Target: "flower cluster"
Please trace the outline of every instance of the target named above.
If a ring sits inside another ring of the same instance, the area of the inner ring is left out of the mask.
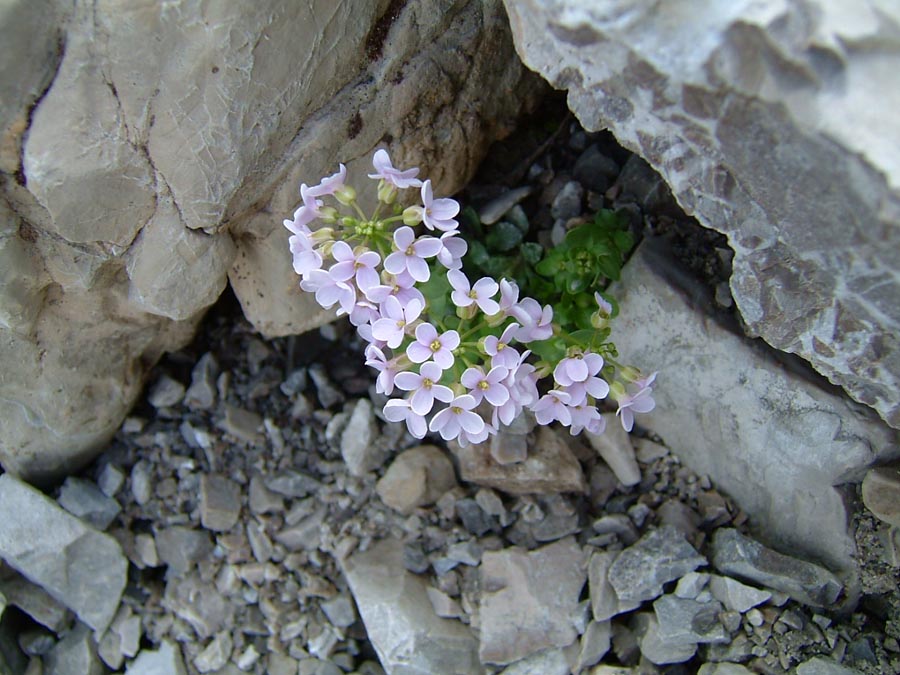
[[[355,189],[345,183],[345,165],[313,187],[300,185],[302,204],[284,225],[291,233],[289,241],[294,270],[301,278],[300,288],[315,294],[317,302],[326,309],[337,307],[337,315],[346,315],[367,343],[366,364],[378,371],[376,390],[390,397],[383,411],[386,420],[405,423],[411,435],[422,439],[429,431],[465,445],[483,441],[528,409],[542,425],[558,421],[576,434],[585,429],[600,434],[605,423],[595,404],[611,395],[619,404],[617,413],[625,429],[631,431],[635,412],[649,412],[654,406],[651,387],[656,374],[640,379],[640,373],[592,350],[590,342],[574,338],[553,322],[553,309],[529,297],[520,298],[516,282],[483,277],[472,282],[461,269],[467,246],[458,231],[459,204],[451,199],[434,197],[431,182],[418,180],[418,168],[397,170],[384,149],[374,153],[372,179],[378,180],[378,203],[373,215],[366,215],[357,202]],[[538,346],[552,338],[566,340],[565,356],[554,363],[534,357]],[[404,209],[396,203],[400,190],[419,189],[422,203]],[[609,320],[611,306],[597,294],[597,322]],[[349,215],[325,203],[325,197],[350,210]],[[625,381],[612,379],[619,370]],[[416,234],[420,224],[428,233]],[[552,384],[541,381],[552,374]],[[316,220],[321,227],[309,228]]]

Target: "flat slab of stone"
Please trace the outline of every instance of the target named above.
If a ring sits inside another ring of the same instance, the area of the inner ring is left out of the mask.
[[[0,475],[0,555],[8,564],[74,612],[86,624],[98,632],[105,630],[117,610],[127,579],[127,561],[116,539],[96,530],[63,509],[36,489],[8,474]]]
[[[766,547],[760,543],[741,534],[733,528],[724,528],[714,533],[711,545],[712,564],[722,573],[749,580],[763,586],[784,592],[799,602],[818,608],[832,607],[843,589],[841,582],[828,570],[818,565],[784,555]]]
[[[481,567],[481,641],[479,653],[482,662],[501,665],[508,664],[545,649],[567,647],[578,638],[573,622],[581,591],[587,578],[586,561],[581,548],[571,536],[530,552],[517,547],[483,553]]]
[[[449,675],[463,675],[480,672],[477,641],[469,628],[457,620],[437,617],[427,593],[426,583],[419,577],[406,571],[403,565],[403,546],[399,541],[384,540],[366,551],[352,555],[341,564],[371,641],[377,652],[381,663],[389,675],[421,675],[427,673],[445,673]]]
[[[699,474],[708,475],[717,488],[733,497],[773,545],[822,561],[837,570],[854,569],[854,543],[847,529],[847,512],[840,494],[832,487],[858,475],[881,454],[896,448],[893,432],[859,406],[785,367],[759,344],[718,323],[702,308],[714,304],[705,288],[697,286],[673,266],[668,256],[643,242],[624,268],[621,282],[611,290],[620,303],[620,313],[613,323],[611,337],[620,351],[620,360],[660,374],[654,387],[655,409],[649,415],[638,415],[638,421],[659,434],[686,465]],[[691,396],[684,396],[685,383],[690,382]]]

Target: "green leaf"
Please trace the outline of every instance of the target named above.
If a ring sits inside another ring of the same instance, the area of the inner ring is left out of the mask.
[[[445,317],[454,313],[454,311],[449,300],[449,295],[452,288],[442,267],[436,269],[437,265],[434,262],[431,266],[431,274],[428,281],[419,285],[419,288],[425,298],[429,308],[429,314],[439,318]]]
[[[634,245],[634,241],[630,232],[626,231],[618,231],[611,234],[616,247],[623,255],[628,253]]]
[[[547,340],[529,343],[528,348],[541,359],[554,364],[566,356],[566,346],[564,341],[559,338],[552,338]]]
[[[509,256],[504,256],[494,255],[485,260],[481,266],[481,270],[487,275],[493,277],[495,280],[503,278],[508,278],[512,277],[512,270],[515,263],[514,259]]]
[[[544,252],[543,247],[539,244],[535,242],[526,242],[521,245],[520,250],[522,257],[529,266],[535,266],[540,262]]]
[[[485,239],[485,243],[488,249],[499,252],[506,252],[511,250],[520,244],[523,238],[523,234],[521,230],[513,224],[506,221],[501,221],[490,227]]]
[[[460,213],[458,217],[460,223],[461,229],[470,232],[478,238],[483,237],[483,231],[479,216],[476,210],[470,206],[466,206]]]

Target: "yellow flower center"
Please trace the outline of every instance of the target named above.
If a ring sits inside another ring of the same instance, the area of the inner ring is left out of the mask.
[[[490,385],[486,380],[483,380],[478,383],[478,387],[483,390],[485,390],[489,389]]]
[[[439,352],[442,347],[442,345],[439,339],[435,339],[430,345],[430,349],[434,352]]]

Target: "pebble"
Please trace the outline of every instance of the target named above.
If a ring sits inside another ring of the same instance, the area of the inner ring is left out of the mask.
[[[872,468],[867,473],[862,483],[862,497],[865,505],[878,519],[900,528],[900,467],[893,465]]]
[[[180,577],[188,571],[199,561],[207,557],[213,549],[213,543],[207,532],[182,526],[172,526],[158,530],[155,534],[156,550],[160,560],[168,566],[167,577]]]
[[[223,668],[230,658],[233,642],[230,633],[223,631],[216,634],[212,640],[200,653],[193,661],[194,665],[200,673],[206,673]]]
[[[289,498],[299,498],[304,497],[320,489],[321,485],[319,481],[306,474],[296,471],[290,470],[286,470],[269,477],[264,480],[265,486],[271,491]]]
[[[722,606],[717,602],[699,602],[692,599],[680,598],[674,595],[663,595],[652,604],[657,620],[657,634],[662,641],[671,644],[724,643],[730,642],[730,637],[718,619],[718,615],[722,610]]]
[[[185,388],[181,383],[166,375],[162,375],[156,382],[151,389],[147,399],[150,404],[155,408],[159,409],[173,406],[181,402],[185,392]]]
[[[523,186],[503,193],[482,206],[478,213],[480,222],[485,225],[491,225],[499,221],[511,209],[520,202],[531,194],[532,190],[531,186]]]
[[[267,487],[263,478],[260,474],[256,474],[251,477],[249,487],[248,505],[251,513],[255,515],[260,515],[268,513],[281,513],[284,509],[284,498]]]
[[[641,654],[654,665],[663,665],[677,663],[682,663],[691,659],[697,651],[697,644],[688,642],[680,643],[671,643],[663,639],[659,633],[659,625],[655,614],[650,612],[641,612],[636,614],[633,620],[633,624],[637,641]]]
[[[255,412],[233,405],[225,403],[224,407],[225,415],[219,426],[224,431],[241,442],[256,446],[263,442],[263,435],[259,432],[263,425],[263,418]]]
[[[706,563],[706,559],[693,548],[676,529],[669,525],[645,534],[635,545],[622,551],[610,567],[608,573],[608,578],[620,600],[631,601],[643,601],[653,599],[662,593],[663,584],[681,577]]]
[[[551,214],[555,220],[566,220],[581,215],[582,203],[584,193],[584,189],[580,183],[576,181],[568,181],[557,194],[553,200],[551,206]]]
[[[581,638],[579,653],[575,668],[576,672],[596,664],[608,653],[611,645],[611,637],[612,633],[610,621],[591,621],[587,626]]]
[[[125,476],[120,468],[110,463],[104,464],[97,477],[97,484],[103,494],[111,498],[115,497],[124,484]]]
[[[354,406],[348,422],[341,435],[340,442],[341,454],[351,475],[360,477],[380,467],[386,458],[386,452],[374,442],[378,434],[378,429],[374,414],[372,403],[367,399],[359,399]]]
[[[599,193],[606,192],[619,174],[621,169],[615,161],[602,153],[597,145],[591,145],[577,159],[573,169],[573,176],[587,189]]]
[[[184,404],[193,410],[211,410],[216,404],[216,381],[219,371],[219,366],[213,354],[208,352],[201,357],[195,365],[192,371],[192,381],[184,397]]]
[[[64,510],[40,492],[9,474],[2,474],[0,478],[0,555],[6,563],[76,613],[83,622],[101,634],[108,626],[116,611],[127,579],[127,561],[117,541],[111,537],[98,531]]]
[[[697,672],[697,675],[753,675],[753,671],[738,663],[704,663]]]
[[[200,480],[200,516],[203,527],[209,530],[225,532],[233,528],[237,523],[241,509],[241,491],[240,486],[224,476],[215,474],[203,474]]]
[[[445,493],[457,485],[453,465],[446,453],[432,445],[421,445],[406,450],[399,454],[376,485],[376,491],[386,505],[402,514],[409,515],[417,508],[434,503]]]
[[[816,656],[805,661],[797,665],[795,671],[796,675],[859,675],[859,671],[846,667],[831,659],[826,657]]]
[[[139,460],[133,467],[130,475],[132,496],[137,504],[142,506],[148,503],[152,494],[152,486],[151,482],[153,469],[150,463],[145,460]]]
[[[712,575],[710,579],[710,590],[715,598],[721,602],[727,609],[743,613],[765,602],[771,598],[771,592],[754,588],[730,578],[716,575]]]
[[[678,580],[674,593],[677,597],[687,599],[695,599],[706,586],[710,578],[709,574],[694,572],[690,572]]]
[[[730,528],[715,530],[711,544],[712,562],[720,572],[746,579],[767,587],[783,591],[799,602],[814,607],[832,607],[843,589],[841,582],[830,572],[823,567],[776,552]]]
[[[307,371],[315,386],[320,403],[325,408],[330,408],[341,403],[345,400],[345,396],[331,381],[323,365],[319,364],[314,364],[309,367]]]
[[[622,485],[629,486],[638,484],[641,480],[641,472],[636,460],[630,436],[622,427],[614,413],[602,413],[606,423],[606,430],[601,434],[595,434],[587,431],[583,432],[587,437],[591,445],[600,455],[613,472]]]

